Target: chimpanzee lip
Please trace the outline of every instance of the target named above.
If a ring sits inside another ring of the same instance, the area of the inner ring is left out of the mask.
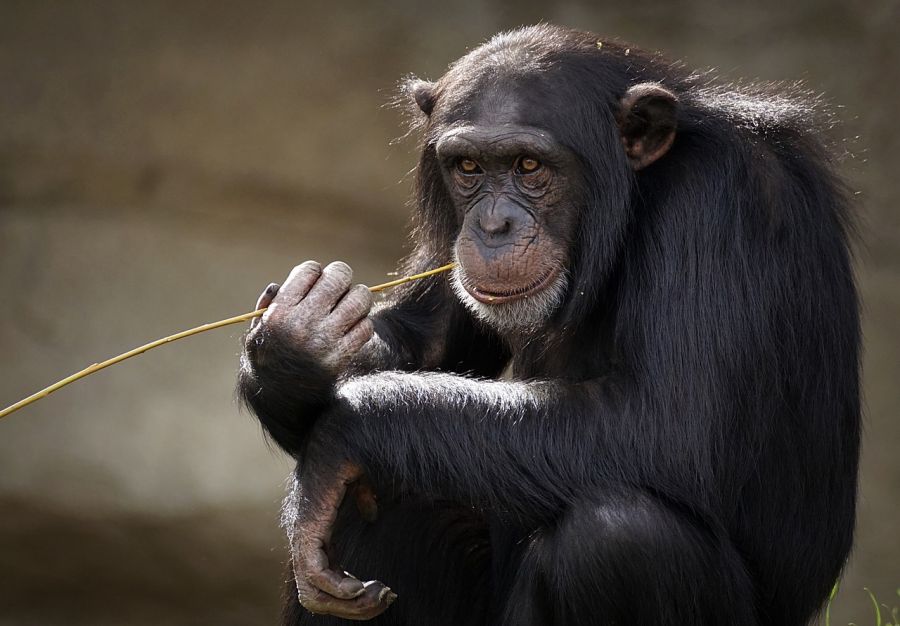
[[[499,304],[527,297],[544,289],[555,279],[559,272],[559,267],[551,266],[542,276],[535,281],[523,287],[506,291],[496,291],[483,288],[470,284],[466,285],[467,291],[477,300],[485,304]]]

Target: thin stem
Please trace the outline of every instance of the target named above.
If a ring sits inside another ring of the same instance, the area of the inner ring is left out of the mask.
[[[420,273],[404,277],[398,279],[374,286],[369,288],[370,292],[377,292],[398,286],[405,283],[429,277],[430,276],[448,271],[456,267],[456,263],[454,262]]]
[[[84,377],[165,344],[207,331],[243,322],[261,316],[265,312],[266,308],[256,310],[215,322],[209,323],[156,340],[99,363],[95,363],[86,368],[67,377],[33,394],[0,411],[0,419]],[[451,270],[455,267],[456,263],[451,263],[422,273],[404,277],[368,288],[372,292],[377,292],[409,282]]]

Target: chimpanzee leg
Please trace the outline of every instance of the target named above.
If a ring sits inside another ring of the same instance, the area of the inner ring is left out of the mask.
[[[347,570],[362,580],[380,579],[399,596],[383,615],[366,622],[375,626],[485,626],[490,594],[490,552],[488,532],[483,520],[470,509],[447,503],[428,503],[406,500],[402,502],[379,502],[378,520],[370,524],[361,519],[352,498],[348,498],[341,507],[329,553],[332,566]],[[284,624],[292,626],[347,626],[360,623],[328,616],[311,614],[299,604],[291,570],[285,595]]]
[[[502,624],[506,626],[572,626],[618,624],[650,624],[686,626],[711,626],[715,625],[752,626],[756,624],[752,587],[739,557],[727,539],[686,512],[677,510],[644,493],[632,492],[585,503],[569,511],[557,527],[532,536],[508,599]]]

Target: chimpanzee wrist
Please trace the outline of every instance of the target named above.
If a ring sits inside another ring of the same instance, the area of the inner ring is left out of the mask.
[[[256,335],[247,340],[242,356],[238,384],[238,391],[241,401],[257,415],[268,434],[285,450],[294,455],[298,453],[311,426],[323,409],[332,402],[337,376],[306,352],[282,341],[266,341],[262,335]]]

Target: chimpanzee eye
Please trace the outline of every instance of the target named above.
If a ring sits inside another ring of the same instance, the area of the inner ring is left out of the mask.
[[[541,168],[542,164],[536,159],[526,156],[519,159],[517,169],[520,174],[529,174],[535,172]]]
[[[470,159],[463,158],[458,161],[457,167],[460,172],[465,175],[473,175],[481,173],[481,169],[479,165],[474,161]]]

